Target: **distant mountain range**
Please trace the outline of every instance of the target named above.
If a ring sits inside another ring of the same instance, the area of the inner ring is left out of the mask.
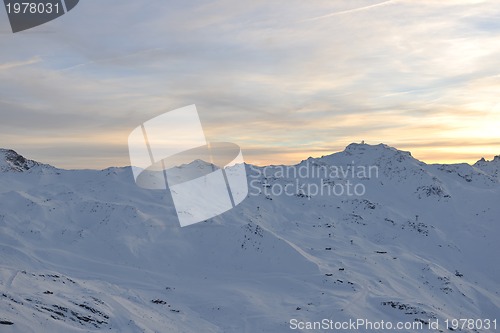
[[[488,161],[482,159],[474,164],[426,164],[401,151],[386,145],[350,144],[344,151],[319,158],[310,158],[294,166],[279,165],[263,167],[247,165],[249,195],[240,205],[218,217],[180,229],[169,191],[139,189],[134,182],[130,167],[95,170],[64,170],[30,160],[11,150],[0,149],[0,332],[284,332],[299,331],[299,325],[328,319],[340,322],[352,320],[422,323],[425,331],[447,331],[444,320],[453,318],[494,319],[500,324],[500,267],[497,257],[500,253],[500,156]],[[439,329],[426,330],[428,323],[440,321]],[[463,332],[489,332],[493,330],[465,328]],[[196,161],[196,168],[204,167],[204,162]],[[359,326],[357,331],[374,331]]]

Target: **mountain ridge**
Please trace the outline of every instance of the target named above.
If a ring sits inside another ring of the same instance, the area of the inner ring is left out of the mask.
[[[360,154],[364,154],[367,150],[371,152],[389,152],[398,156],[401,158],[410,157],[421,163],[424,163],[430,165],[444,165],[467,164],[472,166],[495,163],[500,164],[500,155],[494,156],[492,160],[487,160],[483,157],[482,157],[472,165],[466,162],[448,163],[427,163],[414,158],[410,151],[401,150],[395,147],[382,143],[377,144],[359,143],[352,142],[344,150],[319,157],[310,157],[295,164],[291,164],[290,166],[297,165],[309,160],[322,160],[330,158],[338,154],[355,155],[356,153]],[[7,148],[0,148],[0,168],[6,163],[10,163],[12,169],[16,171],[27,170],[35,166],[43,166],[61,170],[85,170],[83,169],[68,169],[58,168],[51,165],[38,162],[34,160],[28,159],[14,150]],[[111,168],[126,168],[131,166],[123,166],[119,167],[115,166],[110,166],[103,169],[84,169],[87,170],[105,170]],[[196,163],[203,162],[207,164],[212,164],[211,162],[203,161],[198,159],[190,163]],[[252,166],[253,164],[244,163]],[[254,165],[257,167],[262,167],[260,166]],[[0,169],[0,171],[6,171],[4,170]],[[274,164],[268,165],[273,166]]]
[[[363,153],[339,153],[322,158],[305,160],[294,166],[247,166],[249,196],[234,209],[202,223],[180,229],[169,191],[140,189],[134,182],[130,167],[99,170],[58,170],[54,172],[36,172],[37,166],[24,172],[0,172],[0,323],[2,332],[90,332],[104,330],[111,332],[290,332],[290,319],[316,321],[325,318],[340,320],[363,318],[373,320],[420,322],[468,317],[493,319],[500,309],[500,268],[491,261],[491,253],[498,253],[500,183],[491,174],[469,165],[428,165],[398,151],[382,150],[388,154],[373,154],[369,147],[352,146],[349,150],[364,148]],[[341,171],[376,163],[378,171],[366,175]],[[359,195],[345,191],[349,182],[366,190]]]

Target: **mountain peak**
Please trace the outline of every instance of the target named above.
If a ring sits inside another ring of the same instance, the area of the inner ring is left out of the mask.
[[[492,160],[486,160],[484,157],[477,161],[473,166],[494,177],[500,180],[500,155],[496,155]]]
[[[400,150],[398,149],[383,143],[375,144],[373,145],[362,142],[363,143],[352,143],[347,146],[344,151],[351,152],[359,152],[370,151],[382,153],[385,152],[400,153],[406,155],[411,156],[411,152],[407,151]]]
[[[313,160],[319,160],[328,163],[338,163],[344,160],[350,162],[355,161],[359,163],[378,164],[382,161],[387,160],[401,162],[405,161],[422,163],[421,162],[413,158],[409,151],[403,151],[382,143],[373,145],[362,142],[363,143],[351,143],[342,151],[321,157]]]
[[[9,172],[7,171],[21,172],[28,171],[34,167],[42,165],[35,161],[27,159],[13,150],[0,148],[0,172]]]
[[[500,155],[496,155],[498,156],[494,156],[492,160],[487,160],[483,157],[475,163],[476,167],[478,165],[482,165],[493,164],[500,163]]]

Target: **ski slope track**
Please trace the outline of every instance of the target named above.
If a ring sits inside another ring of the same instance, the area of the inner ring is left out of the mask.
[[[482,159],[474,164],[426,164],[413,158],[411,154],[385,145],[351,144],[344,151],[319,158],[310,158],[295,166],[313,169],[354,166],[377,166],[378,174],[354,179],[351,173],[335,177],[298,179],[301,185],[315,184],[323,188],[352,181],[363,185],[364,195],[339,195],[277,194],[270,191],[298,181],[291,175],[282,175],[283,166],[258,167],[246,165],[250,189],[249,196],[236,208],[210,220],[180,229],[170,192],[140,189],[134,182],[130,167],[95,170],[64,170],[30,160],[11,150],[0,149],[0,332],[182,332],[291,332],[289,320],[319,321],[325,318],[339,321],[360,318],[376,321],[423,321],[451,318],[500,318],[500,179],[500,156],[488,161]],[[181,167],[212,167],[201,160]],[[464,332],[487,332],[479,329]]]

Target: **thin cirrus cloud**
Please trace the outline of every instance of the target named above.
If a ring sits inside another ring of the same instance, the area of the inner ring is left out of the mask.
[[[490,158],[500,153],[500,133],[496,129],[500,123],[500,71],[497,66],[500,55],[500,5],[494,1],[326,1],[236,2],[227,0],[183,2],[153,0],[146,3],[118,0],[105,1],[89,0],[60,19],[25,33],[0,35],[3,50],[0,56],[0,146],[12,148],[41,161],[69,168],[97,168],[128,164],[127,137],[129,132],[144,121],[169,110],[196,103],[209,141],[236,141],[243,149],[247,162],[261,164],[294,163],[311,156],[320,156],[340,150],[352,141],[383,142],[408,151],[426,162],[473,162],[482,157]]]
[[[41,61],[41,59],[40,58],[35,56],[35,57],[32,58],[24,61],[16,61],[8,62],[0,64],[0,71],[9,70],[14,68],[19,67],[25,66],[37,63]]]

